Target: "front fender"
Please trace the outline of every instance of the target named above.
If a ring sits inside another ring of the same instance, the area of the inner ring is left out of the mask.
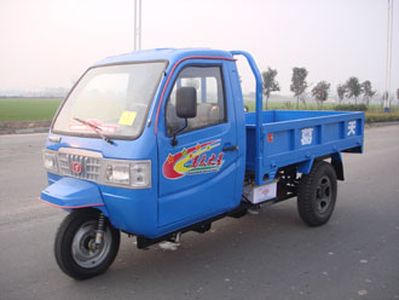
[[[40,200],[51,206],[53,206],[65,209],[73,209],[93,207],[97,207],[107,215],[108,215],[105,208],[103,198],[98,186],[94,183],[72,178],[64,177],[52,184],[42,191],[40,196]]]

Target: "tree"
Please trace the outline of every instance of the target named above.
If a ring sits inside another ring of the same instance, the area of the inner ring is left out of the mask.
[[[363,97],[365,101],[367,106],[369,106],[370,101],[372,98],[376,93],[376,91],[374,90],[372,90],[372,86],[370,81],[368,80],[367,80],[361,83],[361,89],[364,96],[365,97]]]
[[[321,81],[317,83],[317,84],[312,90],[312,96],[314,97],[320,107],[323,103],[323,102],[327,100],[329,92],[330,86],[331,86],[330,83],[329,83],[325,81]]]
[[[280,91],[280,87],[278,82],[276,79],[276,77],[278,73],[276,69],[272,69],[268,66],[268,70],[263,72],[262,74],[263,80],[263,92],[266,97],[266,109],[268,105],[268,101],[271,93],[276,91]]]
[[[349,98],[354,98],[355,100],[355,104],[357,104],[357,100],[362,91],[362,88],[357,77],[350,77],[347,81],[345,85],[346,89],[346,96]]]
[[[346,89],[345,85],[339,84],[337,87],[337,93],[339,101],[340,104],[344,99],[346,93]]]
[[[399,102],[399,87],[396,91],[396,97]]]
[[[294,67],[293,69],[292,80],[292,84],[290,85],[290,89],[294,94],[294,95],[297,99],[297,110],[299,107],[299,101],[300,97],[305,91],[307,87],[306,76],[307,78],[308,72],[306,68],[300,67]]]

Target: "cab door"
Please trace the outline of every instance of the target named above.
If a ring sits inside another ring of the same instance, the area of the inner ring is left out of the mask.
[[[241,195],[235,195],[236,167],[238,156],[237,137],[234,108],[231,102],[231,96],[229,77],[223,75],[228,72],[224,62],[216,63],[212,61],[201,60],[197,63],[189,61],[179,66],[169,88],[169,93],[163,108],[164,120],[160,119],[162,124],[158,133],[159,173],[159,226],[167,226],[173,224],[177,226],[188,225],[224,212],[238,205]],[[186,86],[195,87],[197,97],[197,112],[196,117],[189,119],[187,128],[183,130],[185,122],[176,116],[176,89]],[[172,137],[177,131],[182,131],[176,135],[176,145],[172,145]]]

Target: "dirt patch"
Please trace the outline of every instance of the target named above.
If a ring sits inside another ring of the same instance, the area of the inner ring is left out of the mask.
[[[9,134],[28,133],[43,132],[47,132],[51,123],[51,121],[1,121],[0,124],[0,135],[3,134]]]

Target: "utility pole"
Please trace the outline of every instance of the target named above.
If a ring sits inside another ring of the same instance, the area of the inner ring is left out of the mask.
[[[142,15],[142,0],[134,0],[134,51],[142,50],[141,49],[141,35]]]
[[[385,81],[385,91],[383,96],[384,98],[384,112],[388,112],[390,108],[389,108],[391,93],[391,84],[392,62],[392,51],[393,29],[393,18],[394,4],[394,0],[388,0],[387,15],[387,35],[386,58]]]

